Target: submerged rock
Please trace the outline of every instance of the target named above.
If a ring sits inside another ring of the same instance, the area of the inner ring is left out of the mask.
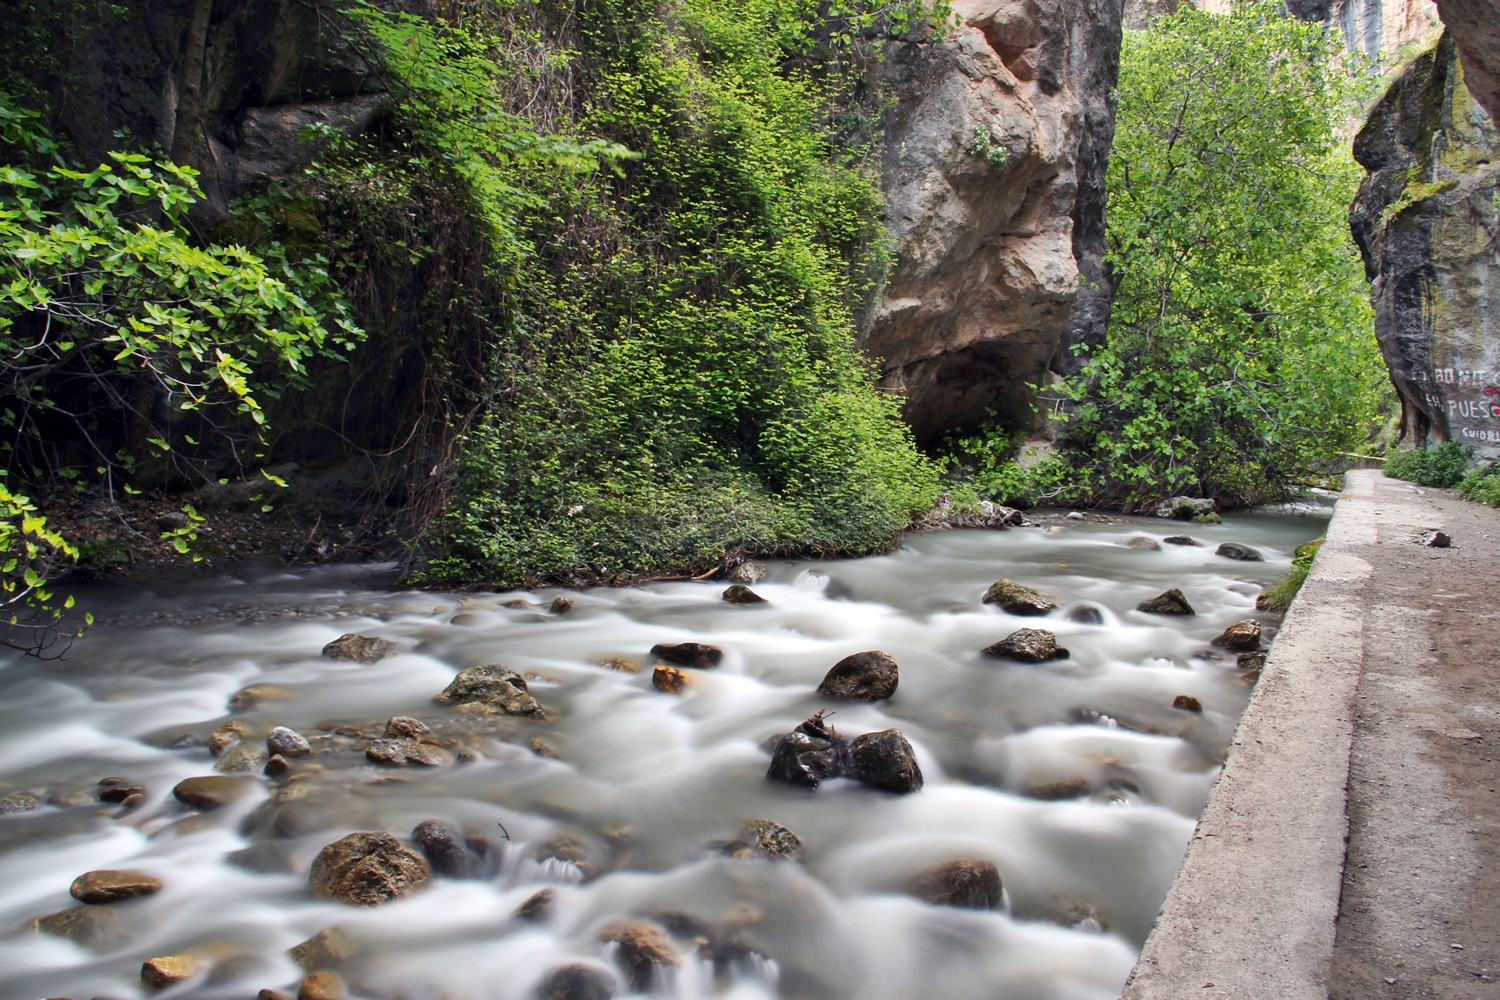
[[[324,847],[315,860],[309,878],[316,894],[360,906],[374,906],[406,895],[431,881],[431,874],[425,861],[388,833],[354,833]]]
[[[1195,612],[1180,589],[1173,588],[1151,599],[1144,601],[1137,605],[1137,610],[1148,613],[1168,615],[1193,616]]]
[[[456,878],[467,878],[472,872],[472,863],[470,855],[462,840],[439,821],[429,819],[419,824],[412,832],[412,839],[418,844],[433,873]]]
[[[278,726],[269,733],[266,740],[266,745],[269,753],[274,755],[278,754],[286,758],[306,756],[311,753],[311,747],[307,739],[300,734],[290,728]]]
[[[731,604],[744,605],[764,604],[768,603],[765,599],[743,584],[734,584],[724,590],[721,596],[724,601]]]
[[[722,650],[710,645],[694,642],[686,642],[675,644],[657,644],[651,647],[650,655],[674,665],[700,669],[712,669],[720,664],[723,654]]]
[[[951,860],[920,873],[910,884],[912,894],[930,904],[976,909],[998,909],[1002,901],[1002,881],[995,863],[985,860],[965,857]]]
[[[1066,616],[1069,621],[1089,625],[1104,625],[1104,617],[1100,608],[1092,605],[1081,605],[1070,610]]]
[[[1200,542],[1187,535],[1176,535],[1163,538],[1163,543],[1179,546],[1198,547],[1203,547],[1203,543]]]
[[[1175,697],[1171,705],[1175,709],[1201,714],[1203,710],[1203,707],[1200,700],[1193,696],[1183,694]]]
[[[27,792],[20,792],[0,796],[0,816],[30,812],[39,809],[43,803],[41,798],[33,793]]]
[[[368,664],[373,663],[402,651],[403,647],[399,644],[383,638],[364,636],[352,633],[348,633],[325,645],[321,651],[322,655],[335,660]]]
[[[536,1000],[612,1000],[616,992],[616,980],[614,975],[606,969],[582,963],[574,963],[553,969],[540,981],[535,991]]]
[[[888,699],[895,693],[899,680],[898,664],[890,655],[882,651],[873,650],[852,654],[838,661],[828,672],[818,687],[816,692],[827,697],[871,701]]]
[[[1153,539],[1143,536],[1136,536],[1126,540],[1121,543],[1124,547],[1139,550],[1158,551],[1161,549],[1161,545]]]
[[[1050,631],[1030,628],[1017,630],[1002,640],[981,650],[983,655],[998,658],[1007,658],[1028,663],[1039,663],[1057,659],[1066,659],[1070,654],[1066,648],[1058,646],[1055,635]]]
[[[142,966],[140,976],[142,983],[153,990],[161,990],[192,978],[198,970],[198,962],[193,956],[186,954],[149,958]]]
[[[1220,545],[1215,551],[1216,555],[1239,561],[1263,561],[1263,555],[1257,550],[1241,544],[1232,542],[1227,542]]]
[[[1212,640],[1210,644],[1237,652],[1245,652],[1257,650],[1260,644],[1262,631],[1260,623],[1253,619],[1244,619],[1229,626],[1218,636]]]
[[[287,953],[297,965],[305,971],[312,971],[340,965],[352,958],[357,950],[355,941],[344,931],[335,927],[325,929],[289,949]]]
[[[544,719],[545,712],[540,704],[530,695],[526,681],[520,674],[498,662],[468,668],[460,672],[444,691],[434,697],[434,702],[468,708],[472,711]]]
[[[88,904],[107,904],[127,899],[148,896],[160,891],[163,882],[153,876],[134,870],[97,870],[85,873],[77,877],[70,886],[70,895],[81,902]]]
[[[1196,517],[1214,513],[1215,504],[1212,499],[1194,498],[1179,496],[1160,501],[1154,513],[1157,517],[1181,520],[1190,520]]]
[[[68,940],[82,947],[111,947],[126,938],[126,920],[119,911],[105,907],[85,905],[64,910],[36,918],[31,924],[38,932]]]
[[[215,729],[210,736],[208,745],[214,756],[218,756],[234,743],[249,736],[251,732],[243,721],[236,719],[231,719]]]
[[[320,971],[308,975],[300,982],[296,1000],[344,1000],[348,992],[341,977],[331,971]]]
[[[548,887],[536,892],[523,903],[514,913],[517,918],[533,922],[540,922],[546,920],[549,915],[556,898],[556,890]]]
[[[179,801],[195,809],[206,811],[218,809],[251,792],[256,786],[254,779],[234,776],[203,776],[185,779],[174,787],[173,794]]]
[[[263,767],[269,756],[265,749],[260,744],[247,740],[241,740],[229,746],[214,765],[214,770],[225,774],[244,773],[258,770]]]
[[[565,596],[559,595],[553,599],[549,606],[548,610],[555,615],[560,615],[565,614],[574,609],[577,603],[575,599]]]
[[[1266,660],[1266,652],[1248,652],[1239,654],[1236,660],[1236,668],[1243,670],[1260,670],[1264,667]]]
[[[990,586],[982,599],[982,603],[996,605],[1006,612],[1020,616],[1044,616],[1057,607],[1056,600],[1034,589],[1006,579],[1001,579]]]
[[[618,943],[617,961],[625,972],[630,990],[637,992],[650,992],[657,969],[680,966],[681,960],[676,949],[662,928],[648,922],[636,922],[624,925],[613,925],[600,932],[598,940]]]
[[[919,790],[923,784],[923,777],[911,746],[898,729],[893,729],[861,735],[852,742],[849,776],[864,783],[883,790],[903,794]]]

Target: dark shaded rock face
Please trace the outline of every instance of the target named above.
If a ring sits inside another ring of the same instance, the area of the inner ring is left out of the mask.
[[[1440,10],[1441,18],[1454,38],[1461,57],[1465,74],[1464,81],[1471,94],[1490,112],[1496,123],[1500,125],[1500,0],[1443,0]]]
[[[1402,404],[1402,435],[1408,445],[1455,439],[1474,446],[1481,457],[1500,457],[1500,371],[1493,367],[1500,327],[1500,282],[1493,281],[1494,235],[1500,220],[1500,145],[1492,117],[1465,86],[1469,65],[1461,65],[1453,36],[1447,33],[1435,47],[1410,63],[1375,107],[1354,142],[1354,156],[1369,173],[1350,212],[1351,229],[1364,258],[1375,315],[1375,332]]]
[[[1019,426],[1035,426],[1031,385],[1046,383],[1050,365],[1068,371],[1079,362],[1068,346],[1101,341],[1111,288],[1103,267],[1105,162],[1113,131],[1112,89],[1118,76],[1121,0],[958,0],[952,8],[963,20],[942,42],[891,45],[876,72],[893,96],[883,143],[882,179],[898,254],[881,296],[862,324],[862,347],[882,364],[883,383],[906,392],[905,414],[922,440],[981,422],[991,406]]]

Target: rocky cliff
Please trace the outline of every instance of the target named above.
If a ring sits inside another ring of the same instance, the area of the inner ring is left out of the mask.
[[[1482,81],[1474,94],[1465,85],[1469,61],[1460,60],[1456,32],[1449,32],[1434,48],[1412,61],[1378,103],[1354,143],[1354,154],[1369,173],[1351,211],[1351,227],[1371,278],[1376,334],[1401,400],[1403,433],[1408,442],[1455,439],[1472,444],[1481,456],[1500,456],[1500,280],[1500,141],[1488,112],[1475,98],[1487,92]]]
[[[1110,94],[1118,74],[1121,0],[958,0],[961,25],[940,43],[891,48],[880,73],[897,98],[887,120],[883,169],[898,260],[862,337],[865,350],[880,361],[884,384],[907,393],[906,416],[921,439],[979,423],[990,409],[1019,427],[1036,426],[1029,386],[1046,382],[1051,365],[1065,370],[1075,362],[1069,345],[1099,342],[1108,313],[1108,281],[1103,268],[1105,162],[1114,127]]]

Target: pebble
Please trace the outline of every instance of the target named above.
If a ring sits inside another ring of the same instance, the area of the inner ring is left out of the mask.
[[[264,768],[264,773],[268,776],[274,778],[282,777],[292,770],[292,764],[283,756],[277,754],[271,756],[267,761]]]
[[[535,989],[536,1000],[612,1000],[616,992],[615,976],[605,969],[582,963],[575,963],[552,969],[541,981]]]
[[[297,732],[289,728],[278,726],[269,733],[266,740],[267,748],[271,754],[289,758],[305,756],[311,754],[311,747],[307,739]]]
[[[1187,535],[1176,535],[1166,537],[1162,539],[1163,543],[1179,546],[1203,547],[1203,543],[1200,542]]]
[[[198,962],[193,956],[184,954],[149,959],[142,965],[140,977],[143,983],[150,988],[160,990],[184,981],[192,977],[198,971]]]
[[[148,896],[160,891],[163,882],[148,874],[131,870],[95,870],[80,875],[71,884],[70,893],[75,899],[87,904],[105,904],[127,899]]]
[[[232,719],[216,728],[209,737],[209,747],[214,756],[218,756],[233,743],[249,736],[250,732],[245,723],[237,719]]]
[[[1143,536],[1136,536],[1126,540],[1121,543],[1124,547],[1137,550],[1158,551],[1161,549],[1161,545],[1153,539]]]
[[[263,767],[269,756],[265,749],[259,744],[246,739],[238,741],[227,748],[214,765],[214,770],[221,773],[230,774],[255,771]]]

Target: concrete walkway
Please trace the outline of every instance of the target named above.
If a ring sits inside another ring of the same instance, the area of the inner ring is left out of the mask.
[[[1500,511],[1460,501],[1451,491],[1424,490],[1368,471],[1350,472],[1321,554],[1277,638],[1176,880],[1125,992],[1127,1000],[1218,996],[1246,1000],[1350,1000],[1385,997],[1500,998],[1500,778],[1500,545]],[[1425,548],[1420,535],[1437,527],[1454,537],[1450,549]]]

